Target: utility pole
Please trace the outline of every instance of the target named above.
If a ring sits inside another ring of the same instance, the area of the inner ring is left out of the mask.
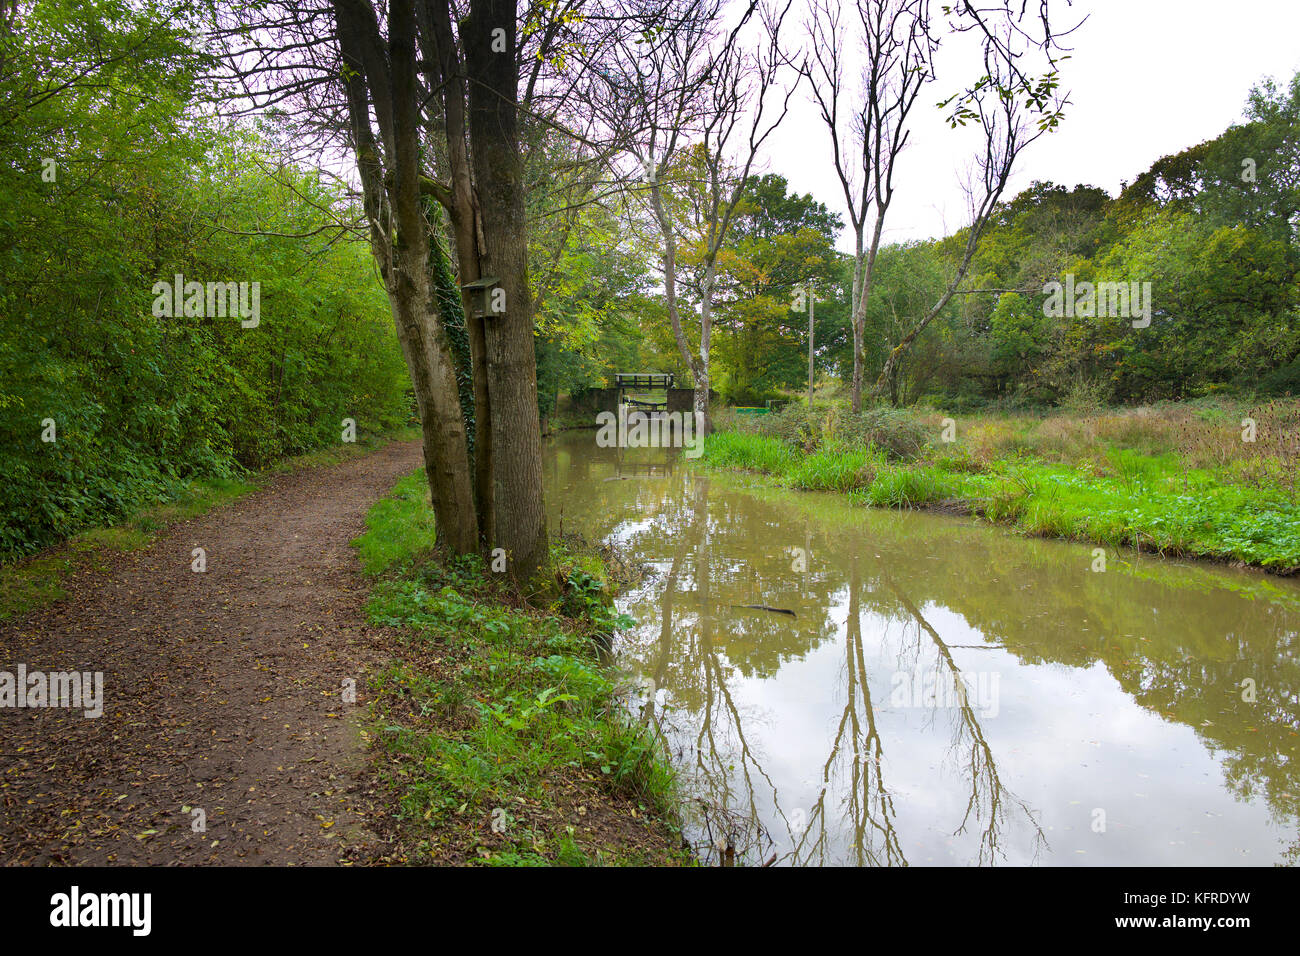
[[[814,341],[814,303],[815,299],[812,280],[810,279],[808,285],[808,404],[811,410],[814,399],[814,381],[815,371],[814,358],[815,354]]]

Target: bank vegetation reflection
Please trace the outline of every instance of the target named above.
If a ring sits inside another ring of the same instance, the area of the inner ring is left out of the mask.
[[[888,653],[896,673],[927,674],[947,704],[924,711],[932,733],[944,735],[944,769],[964,793],[946,826],[961,862],[985,865],[1003,861],[1010,838],[1018,861],[1037,861],[1052,853],[1039,811],[1005,787],[980,709],[966,694],[971,682],[932,614],[957,614],[978,637],[978,649],[1006,649],[1020,665],[1051,663],[1087,669],[1100,661],[1137,706],[1189,725],[1221,759],[1226,784],[1240,800],[1264,794],[1275,820],[1294,833],[1297,816],[1296,743],[1300,720],[1296,660],[1298,592],[1266,581],[1241,583],[1196,569],[1148,567],[1112,574],[1061,574],[1059,546],[1018,541],[1014,567],[1008,567],[1001,533],[953,523],[920,527],[910,515],[846,516],[850,509],[815,496],[746,491],[735,481],[679,464],[667,451],[571,453],[551,479],[571,489],[597,487],[600,494],[564,496],[569,522],[615,542],[654,571],[620,603],[641,625],[620,638],[619,657],[644,680],[643,712],[672,746],[697,809],[693,824],[707,856],[734,853],[746,863],[905,865],[916,837],[900,831],[899,797],[889,780],[891,760],[917,744],[913,735],[890,734],[881,717],[893,711],[880,661]],[[771,715],[735,691],[823,650],[840,654],[838,685],[814,690],[841,703],[837,718],[824,734],[807,733],[797,747],[821,769],[810,790],[794,795],[759,741]],[[1237,687],[1248,676],[1270,691],[1258,709],[1244,710]],[[1226,602],[1222,592],[1235,587],[1263,590]],[[1297,843],[1291,838],[1282,858],[1295,863]],[[1164,588],[1174,599],[1153,601],[1151,594]]]

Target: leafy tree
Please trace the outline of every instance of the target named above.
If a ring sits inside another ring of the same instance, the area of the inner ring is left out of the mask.
[[[342,418],[354,418],[361,429],[382,430],[407,418],[407,378],[369,255],[338,222],[350,216],[348,201],[315,172],[286,164],[254,128],[219,125],[194,106],[195,76],[206,61],[189,50],[195,21],[158,4],[48,2],[12,8],[0,25],[0,237],[0,463],[7,479],[0,495],[0,555],[25,554],[90,524],[112,521],[141,504],[167,497],[192,477],[224,475],[341,439]],[[195,281],[259,283],[260,317],[256,327],[244,327],[237,316],[155,314],[155,282],[172,283],[176,273]]]
[[[839,217],[808,195],[789,194],[785,178],[769,173],[751,180],[738,210],[731,240],[718,259],[720,296],[716,309],[718,338],[715,356],[722,375],[720,393],[727,402],[752,403],[773,395],[780,389],[798,387],[806,382],[807,326],[806,302],[811,282],[813,296],[823,296],[838,274],[839,258],[833,247],[835,233],[842,227]]]

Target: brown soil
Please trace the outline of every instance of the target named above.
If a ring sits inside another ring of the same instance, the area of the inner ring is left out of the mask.
[[[104,714],[93,720],[76,710],[0,708],[0,864],[330,864],[374,857],[378,840],[362,815],[374,798],[356,721],[367,695],[365,673],[383,657],[386,639],[364,623],[360,607],[368,589],[349,541],[363,530],[367,508],[422,462],[419,443],[398,443],[340,464],[280,476],[246,498],[163,531],[146,551],[102,554],[100,568],[82,568],[68,582],[69,598],[26,618],[0,623],[0,671],[103,671]],[[192,548],[206,549],[207,571],[192,571]],[[344,703],[343,686],[353,679],[359,704]],[[196,808],[206,814],[206,831],[196,832]]]

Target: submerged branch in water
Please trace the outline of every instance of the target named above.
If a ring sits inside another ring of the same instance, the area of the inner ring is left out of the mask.
[[[731,605],[732,608],[749,609],[763,610],[775,613],[796,617],[795,611],[789,609],[779,608],[758,604],[747,604],[745,605]]]

